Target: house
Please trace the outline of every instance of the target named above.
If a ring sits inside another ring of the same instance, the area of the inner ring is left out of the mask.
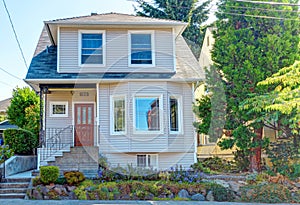
[[[16,129],[17,127],[17,126],[10,124],[8,120],[5,120],[1,121],[0,119],[0,146],[3,142],[4,132],[4,130],[9,129]],[[7,108],[9,107],[11,100],[11,98],[6,99],[2,100],[0,102],[0,117],[2,116],[6,116]]]
[[[204,80],[205,74],[181,35],[188,24],[178,21],[150,18],[117,13],[99,14],[92,13],[88,16],[61,19],[44,22],[44,26],[33,58],[25,80],[33,89],[40,92],[40,97],[44,103],[41,108],[42,114],[40,140],[41,146],[38,150],[38,166],[45,165],[56,165],[65,170],[75,169],[83,171],[96,169],[99,154],[104,155],[107,159],[110,166],[130,166],[145,167],[161,170],[178,165],[188,169],[196,160],[196,137],[193,125],[194,118],[192,107],[195,83]]]

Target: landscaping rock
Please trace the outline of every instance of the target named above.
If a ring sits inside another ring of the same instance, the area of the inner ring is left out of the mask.
[[[298,188],[300,188],[300,183],[299,182],[297,183],[293,184]]]
[[[237,193],[239,192],[241,186],[242,185],[234,181],[229,181],[228,183],[231,190],[232,190]]]
[[[73,192],[76,188],[76,186],[67,186],[66,189],[68,192]]]
[[[205,201],[205,197],[201,194],[198,193],[198,194],[193,195],[191,198],[192,201]]]
[[[55,187],[54,190],[58,195],[62,195],[62,189],[57,187]]]
[[[42,193],[36,190],[33,190],[32,193],[32,198],[38,200],[42,200],[43,198],[42,194],[40,194]]]
[[[153,200],[154,196],[152,193],[148,193],[145,197],[144,200]]]
[[[229,188],[229,186],[228,182],[227,182],[223,180],[214,180],[215,183],[220,185],[226,188]]]
[[[190,198],[191,197],[188,192],[187,190],[183,189],[179,191],[178,196],[178,197],[183,198]]]
[[[213,192],[211,191],[209,191],[206,196],[206,200],[209,201],[214,201],[214,199]]]
[[[40,188],[42,195],[46,196],[47,194],[48,196],[49,189],[45,186],[40,186]]]
[[[71,200],[76,200],[77,198],[77,197],[74,192],[69,192],[69,197],[67,197]]]
[[[176,197],[175,196],[173,193],[169,193],[171,194],[167,195],[167,199],[168,198],[172,199]]]
[[[126,194],[122,195],[120,197],[121,200],[130,200],[130,195]]]

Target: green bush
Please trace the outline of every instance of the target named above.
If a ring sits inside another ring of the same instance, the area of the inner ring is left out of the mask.
[[[8,129],[4,131],[4,143],[10,147],[15,153],[15,154],[26,155],[30,155],[34,153],[35,148],[37,148],[38,144],[38,136],[35,134],[31,132],[21,129]]]
[[[271,203],[282,203],[286,202],[287,203],[291,201],[292,199],[291,193],[288,188],[280,184],[276,184],[272,183],[271,184],[267,184],[261,183],[263,184],[254,185],[250,185],[242,187],[241,200],[247,202]]]
[[[10,158],[10,157],[14,155],[14,153],[12,149],[10,149],[8,145],[4,145],[0,146],[0,164],[4,162],[5,160]]]
[[[211,187],[211,188],[215,201],[233,201],[234,197],[234,195],[233,191],[220,185],[217,185],[217,184]]]
[[[40,178],[43,183],[46,184],[54,183],[58,178],[59,176],[59,168],[56,166],[44,166],[40,167]]]
[[[85,177],[83,173],[78,171],[71,171],[67,172],[64,172],[64,176],[66,180],[68,185],[76,185],[85,180]]]

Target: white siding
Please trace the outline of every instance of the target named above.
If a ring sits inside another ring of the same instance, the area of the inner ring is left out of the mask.
[[[83,28],[74,29],[72,28],[60,28],[59,43],[58,47],[59,49],[59,72],[63,73],[78,72],[128,72],[132,71],[147,72],[151,71],[152,72],[172,72],[174,67],[173,57],[173,38],[171,29],[155,29],[155,39],[154,43],[155,47],[155,60],[156,64],[155,67],[128,67],[128,48],[129,44],[128,39],[128,29],[115,29],[93,28],[93,30],[97,30],[97,29],[106,31],[106,39],[103,46],[106,46],[106,65],[103,67],[79,67],[78,62],[78,30],[83,29]]]
[[[184,169],[189,169],[190,167],[194,162],[194,153],[158,153],[158,168],[159,170],[163,170],[170,169],[171,167],[175,168],[177,165],[178,169],[180,166]],[[143,152],[145,153],[136,153],[132,154],[122,153],[109,154],[105,154],[105,158],[106,156],[110,167],[117,167],[115,166],[127,167],[127,165],[137,166],[137,154],[150,154],[152,153],[147,153]]]
[[[150,82],[144,83],[146,82],[123,82],[125,83],[111,84],[100,84],[99,89],[99,113],[100,135],[100,151],[104,153],[133,152],[194,152],[194,141],[192,103],[192,93],[190,85],[185,83]],[[145,133],[138,133],[133,131],[134,122],[133,119],[133,115],[134,111],[133,104],[134,97],[138,95],[153,95],[162,96],[163,106],[161,111],[163,122],[163,132],[157,134]],[[125,95],[127,104],[126,107],[127,122],[126,133],[125,135],[110,135],[110,128],[111,119],[110,112],[110,96],[114,95]],[[178,134],[169,134],[169,102],[168,98],[173,95],[182,96],[182,104],[181,104],[183,113],[182,124],[182,133]]]

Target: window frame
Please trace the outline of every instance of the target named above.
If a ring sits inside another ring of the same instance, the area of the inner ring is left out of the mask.
[[[163,126],[163,95],[161,94],[156,94],[151,95],[147,94],[148,95],[135,95],[133,98],[133,124],[133,133],[136,134],[163,134],[164,127]],[[139,130],[136,129],[136,117],[137,119],[136,112],[136,99],[139,98],[158,98],[159,100],[159,117],[160,123],[159,121],[160,128],[159,130],[155,130],[151,131],[152,130],[147,130],[143,131]]]
[[[170,134],[181,134],[183,133],[182,122],[183,122],[182,119],[183,119],[182,112],[183,114],[182,109],[183,109],[182,104],[182,96],[180,95],[170,95],[168,98],[168,116],[169,126],[169,130]],[[178,105],[178,131],[172,131],[171,128],[171,117],[170,102],[171,98],[177,99]]]
[[[158,164],[159,166],[158,160],[159,162],[158,155],[159,154],[151,154],[139,153],[137,154],[136,155],[136,166],[140,168],[149,168],[147,169],[152,168],[154,170],[159,168]],[[138,156],[139,156],[141,155],[145,155],[146,157],[146,166],[144,167],[138,166]],[[148,157],[149,156],[150,156],[150,160],[151,160],[151,156],[155,156],[156,159],[155,166],[151,167],[149,167],[148,160],[147,161]]]
[[[126,135],[127,133],[127,103],[127,99],[125,95],[112,95],[110,98],[110,114],[111,118],[110,123],[110,131],[111,135]],[[123,131],[115,131],[114,128],[114,119],[115,121],[114,112],[114,103],[116,99],[124,99],[125,111],[125,115],[124,113],[125,119],[125,130]]]
[[[50,101],[50,105],[49,103],[50,109],[50,117],[68,117],[68,101]],[[57,114],[53,113],[53,105],[65,105],[65,114]]]
[[[128,67],[155,67],[155,34],[154,30],[129,30],[128,33]],[[152,64],[132,64],[131,61],[131,34],[150,34],[151,36],[151,48]]]
[[[78,63],[79,67],[105,67],[106,63],[106,34],[105,30],[78,30]],[[84,65],[81,61],[82,53],[82,34],[102,34],[102,64],[92,64],[84,63]]]

